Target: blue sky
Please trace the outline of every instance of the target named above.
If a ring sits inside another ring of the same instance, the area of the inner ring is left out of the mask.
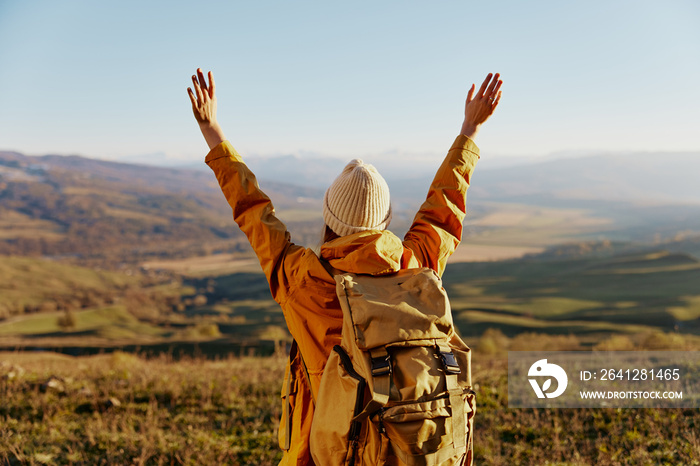
[[[347,158],[388,151],[442,154],[460,129],[465,94],[472,82],[480,83],[488,71],[503,73],[503,101],[477,140],[483,152],[498,155],[541,155],[559,151],[700,150],[697,134],[700,115],[700,1],[585,1],[422,2],[404,1],[310,2],[235,1],[223,2],[131,1],[109,2],[81,1],[0,0],[0,150],[15,150],[29,154],[55,153],[159,163],[158,152],[172,160],[199,161],[207,150],[194,121],[185,90],[196,67],[214,71],[219,91],[219,118],[229,138],[245,156],[313,153]]]

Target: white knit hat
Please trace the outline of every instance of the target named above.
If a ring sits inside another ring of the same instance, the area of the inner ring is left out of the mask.
[[[372,165],[365,164],[359,159],[354,159],[347,165],[325,193],[323,208],[323,216],[326,224],[340,237],[367,230],[383,230],[388,227],[392,214],[390,202],[389,189],[385,180]]]

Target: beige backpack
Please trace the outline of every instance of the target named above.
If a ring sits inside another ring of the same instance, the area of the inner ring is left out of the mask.
[[[316,401],[310,444],[312,456],[316,465],[471,465],[475,394],[471,386],[470,350],[455,332],[449,302],[438,275],[430,268],[403,270],[393,275],[377,277],[344,273],[336,275],[337,291],[343,312],[342,344],[334,346],[325,367]]]

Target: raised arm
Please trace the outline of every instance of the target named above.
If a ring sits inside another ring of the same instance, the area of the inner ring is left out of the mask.
[[[465,115],[460,134],[456,139],[438,170],[429,190],[426,200],[415,217],[412,225],[404,239],[404,245],[413,251],[422,266],[433,268],[442,276],[449,256],[454,252],[462,237],[462,223],[466,214],[466,192],[469,186],[474,168],[479,158],[479,149],[475,144],[474,139],[482,126],[494,112],[500,100],[502,82],[499,74],[488,74],[477,93],[473,84],[470,88],[465,105]]]
[[[224,195],[232,209],[234,219],[248,239],[258,258],[269,283],[273,297],[277,300],[282,300],[287,289],[284,283],[289,279],[288,258],[300,256],[304,249],[291,243],[289,234],[283,222],[276,217],[274,208],[270,199],[260,188],[254,175],[237,152],[226,138],[216,119],[216,105],[215,86],[212,73],[208,72],[209,82],[208,86],[202,70],[198,68],[197,75],[191,76],[195,89],[187,88],[195,118],[210,149],[205,161],[214,172]]]

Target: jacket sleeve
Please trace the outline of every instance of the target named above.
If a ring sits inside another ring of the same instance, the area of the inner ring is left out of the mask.
[[[260,189],[255,176],[247,166],[229,141],[224,141],[209,152],[204,160],[214,172],[225,197],[232,209],[234,219],[246,236],[258,258],[264,273],[268,280],[273,298],[280,304],[285,299],[289,289],[289,282],[294,269],[289,266],[293,257],[302,255],[304,248],[291,242],[290,235],[282,221],[276,217],[275,210],[269,197]]]
[[[412,225],[404,239],[404,246],[411,250],[422,266],[429,267],[442,275],[449,257],[455,250],[462,237],[462,223],[466,214],[466,193],[470,183],[472,174],[479,157],[479,149],[473,141],[464,135],[458,135],[438,171],[430,187],[426,200],[415,217]]]

